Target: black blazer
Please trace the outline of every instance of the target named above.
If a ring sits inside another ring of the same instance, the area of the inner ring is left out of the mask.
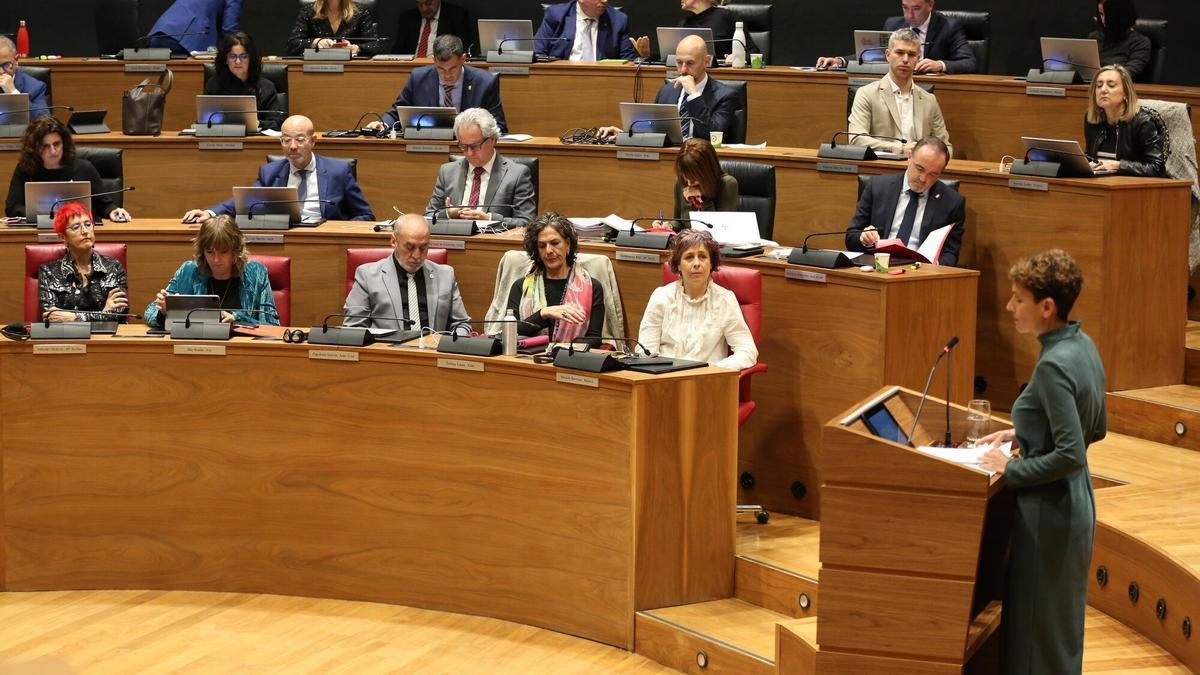
[[[860,233],[872,224],[880,233],[881,238],[889,238],[889,232],[905,180],[905,173],[875,176],[860,198],[845,238],[847,250],[858,251],[868,250],[859,242]],[[933,231],[951,223],[955,224],[944,244],[938,259],[939,264],[952,266],[957,264],[964,230],[965,210],[965,197],[939,181],[930,188],[920,228],[920,241],[924,240]]]
[[[704,91],[698,99],[684,103],[683,116],[693,117],[692,137],[708,139],[710,131],[720,131],[728,135],[733,126],[734,116],[738,102],[737,94],[732,88],[709,75]],[[682,89],[675,86],[673,82],[668,82],[661,88],[656,97],[655,103],[677,105]]]
[[[378,38],[377,22],[368,9],[358,6],[353,18],[348,22],[343,22],[335,33],[328,19],[316,19],[314,5],[306,4],[301,7],[287,44],[287,56],[301,56],[316,38]],[[381,52],[379,43],[371,41],[354,41],[359,47],[359,56],[368,56]]]
[[[940,12],[934,11],[931,16],[928,35],[924,36],[926,44],[924,53],[926,58],[945,62],[947,73],[975,73],[977,66],[974,53],[968,42],[963,28],[959,23]],[[907,25],[903,16],[890,17],[884,24],[884,31],[894,31]]]
[[[474,23],[470,20],[469,12],[464,8],[444,2],[442,2],[437,30],[437,35],[453,35],[461,39],[465,48],[474,45],[474,53],[479,54],[478,41]],[[423,23],[419,10],[414,7],[400,14],[396,35],[396,39],[392,53],[403,54],[416,54]],[[432,43],[435,38],[431,36],[429,56],[432,56]]]
[[[1090,158],[1094,159],[1107,143],[1110,135],[1115,135],[1115,153],[1120,164],[1117,174],[1150,177],[1166,177],[1167,139],[1165,125],[1152,109],[1141,107],[1132,120],[1111,125],[1104,123],[1090,124],[1085,117],[1084,128],[1086,146],[1085,151]]]

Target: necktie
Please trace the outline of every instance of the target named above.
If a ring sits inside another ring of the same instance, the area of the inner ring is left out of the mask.
[[[903,245],[907,246],[914,226],[917,212],[922,194],[909,189],[907,193],[909,197],[909,201],[902,220],[899,231],[896,237]]]
[[[581,61],[586,62],[594,62],[596,59],[594,42],[593,37],[593,27],[595,23],[595,19],[589,17],[585,19],[584,28],[584,34],[582,37],[582,48]]]
[[[470,195],[467,206],[474,207],[479,205],[481,188],[481,181],[484,171],[484,167],[475,167],[474,170]]]
[[[422,326],[420,312],[416,276],[419,272],[407,273],[407,291],[408,319],[414,322],[414,327],[419,328]]]
[[[921,39],[919,46],[919,58],[924,58],[925,36],[923,32],[920,28],[912,28],[913,32]]]
[[[453,96],[452,94],[454,85],[443,85],[444,95],[443,106],[447,108],[455,108],[453,101]]]
[[[692,120],[688,119],[680,119],[682,135],[685,140],[692,138]],[[681,95],[678,104],[678,116],[682,118],[687,116],[687,112],[685,108],[685,104],[688,96],[686,91],[681,91]]]
[[[296,171],[296,174],[299,180],[297,187],[298,198],[302,210],[306,207],[305,201],[308,195],[307,176],[310,170],[304,169]]]
[[[423,27],[420,35],[416,57],[419,58],[423,58],[428,56],[428,42],[431,35],[431,22],[427,19],[423,19]]]

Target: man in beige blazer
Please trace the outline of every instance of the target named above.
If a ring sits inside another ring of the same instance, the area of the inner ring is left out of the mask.
[[[941,140],[953,151],[940,107],[934,95],[913,84],[913,69],[920,59],[921,39],[912,29],[902,28],[892,33],[886,53],[890,72],[877,82],[862,87],[856,92],[848,122],[848,129],[853,143],[868,146],[876,150],[910,156],[917,140],[930,135]],[[903,140],[903,142],[870,137],[880,136]],[[870,134],[855,137],[854,134]]]

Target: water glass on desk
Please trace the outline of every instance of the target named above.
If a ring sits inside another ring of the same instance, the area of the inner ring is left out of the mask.
[[[969,447],[974,447],[978,440],[989,433],[990,419],[990,401],[975,398],[967,403],[967,427],[966,434]]]

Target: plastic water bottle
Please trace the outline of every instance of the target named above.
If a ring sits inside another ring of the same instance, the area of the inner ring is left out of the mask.
[[[20,20],[16,41],[17,51],[16,56],[20,58],[28,57],[30,52],[30,41],[28,31],[25,20]]]
[[[515,356],[517,352],[517,338],[518,334],[517,325],[518,322],[514,314],[513,310],[509,309],[503,319],[502,330],[502,339],[503,355],[508,356]]]
[[[744,22],[738,21],[735,25],[731,54],[732,54],[732,65],[736,68],[743,68],[747,66],[746,41],[746,35],[744,27]]]

